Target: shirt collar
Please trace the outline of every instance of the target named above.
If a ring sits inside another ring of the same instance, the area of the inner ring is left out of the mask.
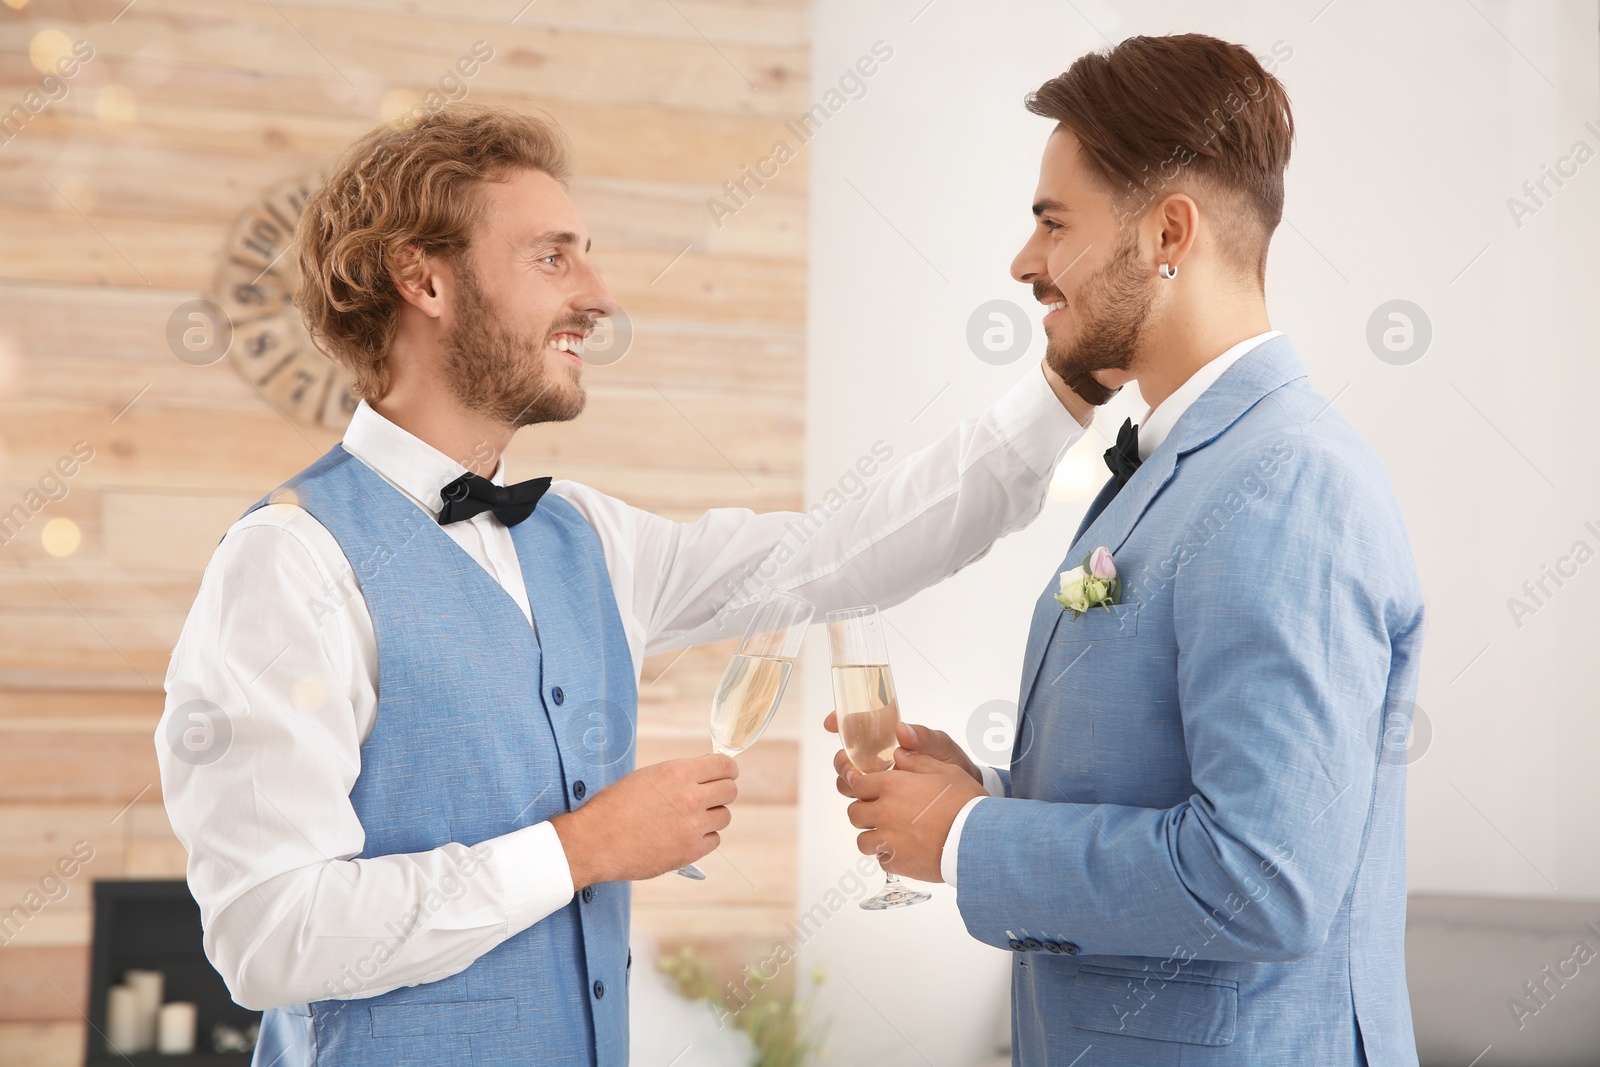
[[[345,450],[366,465],[435,518],[442,509],[442,488],[466,472],[467,468],[375,411],[364,399],[358,405],[341,441]],[[504,462],[502,458],[491,479],[496,484],[504,484]]]
[[[1138,427],[1138,449],[1141,462],[1149,458],[1164,441],[1185,411],[1221,377],[1229,367],[1262,343],[1280,335],[1281,331],[1271,330],[1241,341],[1204,365],[1159,405],[1148,413]]]

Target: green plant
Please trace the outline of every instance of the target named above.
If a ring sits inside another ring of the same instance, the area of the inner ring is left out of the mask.
[[[782,946],[774,956],[754,966],[743,966],[740,986],[730,981],[719,988],[712,966],[686,945],[661,957],[657,961],[658,969],[673,981],[679,994],[687,999],[707,1002],[721,1026],[731,1025],[749,1035],[755,1051],[750,1067],[807,1067],[827,1055],[822,1045],[825,1027],[811,1017],[816,988],[826,979],[820,968],[812,973],[808,989],[803,995],[792,987],[792,983],[776,981],[782,965],[794,960],[793,952]],[[775,971],[771,978],[762,976],[769,967]]]

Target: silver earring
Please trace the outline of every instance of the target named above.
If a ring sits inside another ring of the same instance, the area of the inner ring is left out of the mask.
[[[1163,279],[1172,280],[1176,278],[1178,273],[1177,268],[1173,267],[1170,263],[1163,263],[1160,267],[1158,273]]]

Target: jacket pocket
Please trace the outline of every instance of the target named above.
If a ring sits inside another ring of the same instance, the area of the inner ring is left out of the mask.
[[[1198,1045],[1218,1046],[1230,1044],[1234,1037],[1237,1019],[1238,989],[1236,981],[1200,975],[1171,975],[1156,971],[1138,971],[1085,964],[1074,979],[1066,1004],[1066,1017],[1074,1027],[1111,1034]]]
[[[512,1031],[518,1029],[518,1006],[513,997],[489,1000],[473,1001],[370,1005],[372,1037],[403,1038],[417,1038],[445,1035],[475,1034]]]
[[[1111,640],[1136,636],[1138,629],[1138,618],[1141,606],[1140,601],[1126,601],[1122,604],[1094,607],[1075,619],[1069,610],[1062,608],[1063,616],[1054,630],[1053,642],[1063,643]]]

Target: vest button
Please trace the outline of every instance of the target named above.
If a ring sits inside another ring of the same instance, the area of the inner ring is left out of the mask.
[[[577,799],[582,800],[586,795],[586,785],[581,779],[573,783],[572,790],[573,794]]]
[[[596,999],[602,999],[605,994],[605,986],[603,981],[596,980],[593,985],[593,991]]]
[[[564,692],[560,685],[552,688],[551,693],[551,697],[554,703],[559,706],[564,703]]]
[[[584,887],[581,892],[581,898],[584,903],[588,903],[592,901],[593,897],[593,892],[592,887]]]

